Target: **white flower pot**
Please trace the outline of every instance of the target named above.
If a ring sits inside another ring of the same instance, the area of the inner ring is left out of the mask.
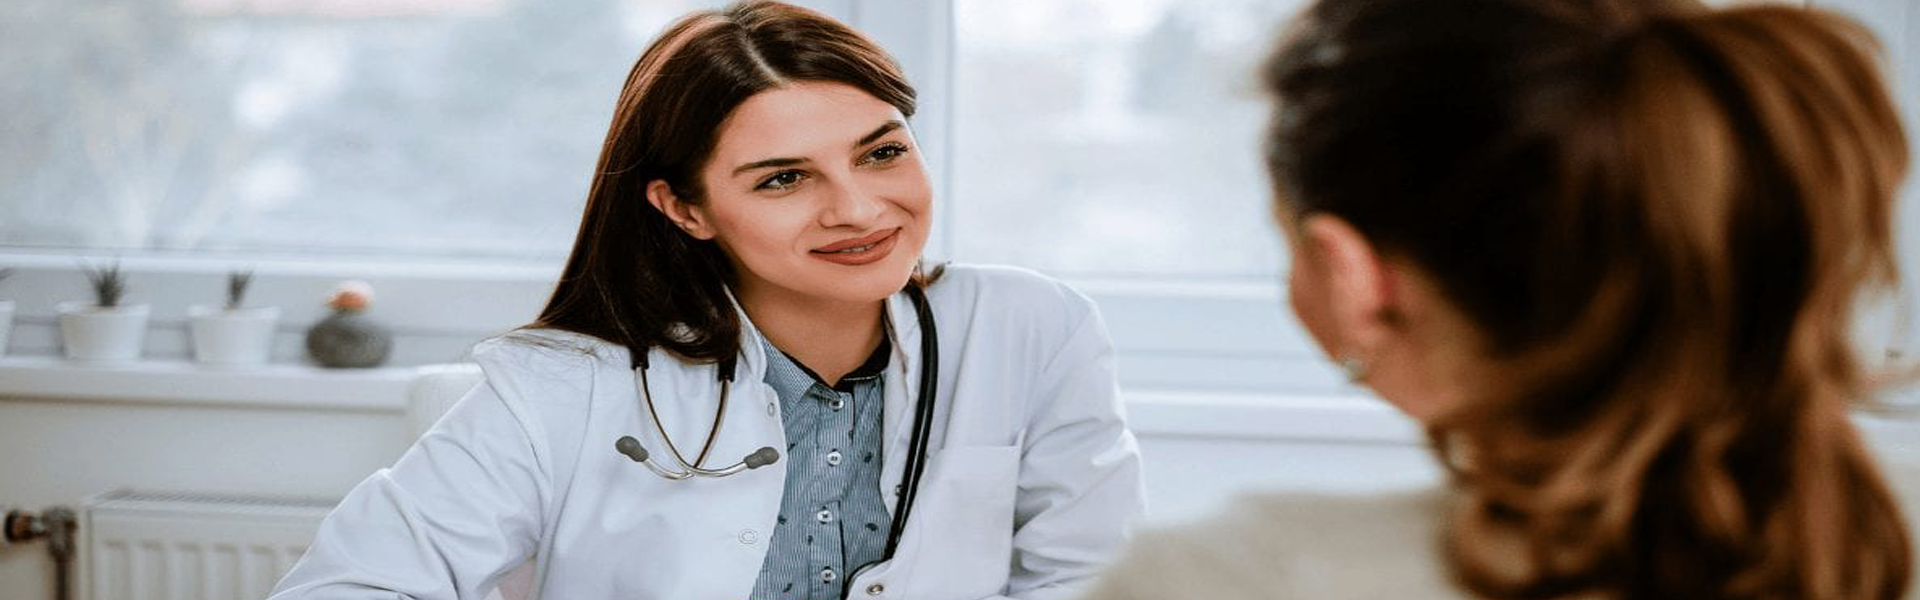
[[[60,327],[67,357],[72,360],[109,362],[135,360],[141,355],[149,314],[149,307],[145,304],[102,308],[85,301],[71,301],[58,304]]]
[[[6,300],[0,300],[0,356],[4,356],[7,350],[9,335],[12,322],[12,318],[15,308],[15,302]]]
[[[190,330],[195,360],[200,363],[212,365],[259,365],[268,362],[272,341],[280,311],[277,307],[244,308],[231,310],[215,306],[197,305],[189,308]]]

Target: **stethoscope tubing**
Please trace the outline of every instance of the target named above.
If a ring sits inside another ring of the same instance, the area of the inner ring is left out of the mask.
[[[906,291],[913,303],[921,332],[921,366],[913,429],[909,443],[911,449],[904,464],[900,498],[896,501],[896,509],[882,558],[856,567],[843,581],[842,598],[849,598],[853,584],[865,569],[893,559],[901,542],[910,513],[917,499],[917,495],[925,468],[937,393],[939,357],[937,327],[923,290],[916,285],[910,285]]]
[[[938,335],[932,312],[924,291],[917,285],[909,285],[905,290],[912,302],[921,332],[920,378],[915,408],[915,417],[909,440],[910,451],[904,463],[901,490],[882,558],[859,566],[844,580],[843,597],[862,570],[894,558],[901,541],[925,471],[938,385]],[[631,436],[623,436],[616,441],[616,450],[663,478],[676,481],[699,477],[724,477],[771,464],[779,460],[779,453],[771,447],[763,447],[734,464],[718,469],[701,468],[723,428],[733,374],[733,361],[724,361],[719,368],[720,396],[713,425],[699,455],[690,464],[679,451],[665,430],[652,398],[647,376],[646,348],[632,349],[636,383],[655,429],[680,468],[674,469],[660,465],[638,440]]]
[[[752,459],[758,452],[732,465],[719,469],[712,470],[701,468],[724,425],[732,378],[724,367],[720,383],[720,393],[714,423],[700,453],[690,465],[666,432],[656,410],[647,379],[647,368],[636,369],[636,375],[652,422],[674,459],[682,467],[679,471],[663,468],[650,459],[640,461],[658,475],[673,480],[682,480],[697,476],[704,477],[726,477],[761,465],[752,465]]]

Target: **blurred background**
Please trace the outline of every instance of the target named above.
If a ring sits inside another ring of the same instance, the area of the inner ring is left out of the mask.
[[[12,302],[0,328],[0,508],[77,507],[83,517],[117,505],[103,491],[166,491],[143,510],[198,511],[192,497],[323,507],[372,470],[391,462],[434,415],[446,371],[473,343],[532,319],[566,256],[619,88],[638,53],[672,19],[714,0],[6,0],[0,10],[0,269],[0,302]],[[1433,479],[1417,427],[1343,383],[1294,326],[1278,286],[1285,257],[1267,211],[1267,183],[1258,155],[1266,107],[1252,72],[1301,0],[810,0],[798,2],[850,22],[896,54],[922,95],[914,126],[937,184],[937,231],[927,253],[935,260],[1022,265],[1067,279],[1099,301],[1119,348],[1124,393],[1147,454],[1156,521],[1181,520],[1247,488],[1374,489]],[[146,575],[185,567],[166,544],[93,539],[96,547],[133,544],[115,559],[89,550],[84,526],[78,554],[92,598],[127,597],[135,591],[274,577],[297,547],[269,542],[263,559],[187,583]],[[121,266],[128,302],[150,310],[133,360],[73,361],[61,330],[60,302],[94,297],[85,267]],[[221,303],[231,271],[252,272],[246,304],[277,308],[264,365],[213,365],[195,356],[193,305]],[[370,316],[390,335],[391,351],[375,368],[320,369],[302,336],[333,313],[327,295],[342,280],[365,280],[374,291]],[[1918,148],[1920,144],[1920,0],[1820,0],[1869,24],[1885,42],[1890,77]],[[56,576],[37,542],[0,547],[0,598],[49,598]],[[1864,345],[1908,357],[1911,303],[1878,305],[1861,328]],[[1909,272],[1920,253],[1914,186],[1908,185],[1899,225]],[[1256,455],[1256,469],[1221,458]]]
[[[552,265],[569,249],[586,187],[620,85],[637,54],[671,17],[721,3],[702,0],[385,0],[152,0],[98,1],[14,0],[5,15],[7,132],[0,158],[7,200],[0,217],[0,242],[15,248],[431,259]],[[1269,278],[1278,264],[1253,148],[1264,112],[1249,71],[1296,2],[1139,0],[1130,2],[960,0],[944,16],[889,8],[907,21],[850,13],[853,3],[814,2],[884,38],[948,37],[948,45],[901,54],[927,94],[923,119],[941,121],[935,167],[946,179],[944,256],[963,261],[1017,263],[1068,275]]]

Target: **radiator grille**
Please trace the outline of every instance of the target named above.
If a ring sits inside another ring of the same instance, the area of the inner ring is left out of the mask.
[[[88,597],[97,600],[258,600],[265,597],[280,577],[305,550],[319,524],[333,504],[333,500],[245,495],[120,490],[94,496],[83,503],[81,532],[85,540],[83,562]]]

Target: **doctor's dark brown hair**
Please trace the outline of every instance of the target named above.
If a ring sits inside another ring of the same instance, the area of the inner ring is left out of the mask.
[[[852,86],[894,106],[906,117],[914,114],[915,95],[895,61],[866,37],[824,15],[780,2],[742,2],[724,9],[692,13],[673,24],[642,53],[626,80],[593,178],[576,242],[552,297],[532,327],[575,331],[629,347],[638,358],[646,348],[662,347],[690,360],[720,361],[739,352],[740,322],[726,290],[734,275],[719,245],[689,236],[649,203],[644,192],[651,181],[665,180],[680,198],[698,205],[704,195],[697,173],[712,154],[720,127],[732,110],[754,94],[800,81],[836,82]]]
[[[1263,74],[1276,101],[1267,155],[1282,219],[1328,213],[1349,222],[1383,254],[1414,263],[1477,330],[1501,381],[1486,382],[1464,409],[1428,426],[1461,494],[1442,540],[1453,574],[1468,591],[1489,598],[1776,599],[1895,599],[1909,584],[1911,549],[1897,504],[1847,417],[1849,405],[1874,393],[1849,333],[1860,294],[1896,284],[1890,226],[1895,193],[1909,160],[1902,129],[1875,62],[1876,44],[1862,26],[1834,14],[1788,6],[1702,7],[1691,3],[1619,0],[1321,0],[1291,28]]]

